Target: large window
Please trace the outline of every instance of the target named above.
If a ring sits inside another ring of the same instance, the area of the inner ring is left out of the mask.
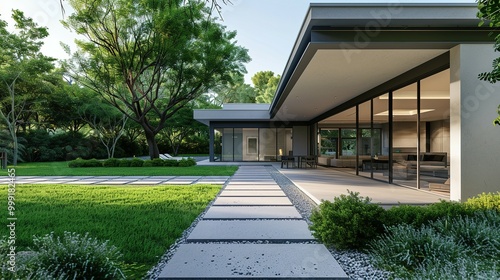
[[[219,161],[276,161],[280,160],[280,156],[287,154],[292,151],[292,128],[219,128],[214,130],[214,160]]]
[[[335,155],[335,160],[330,159],[330,165],[371,178],[424,189],[432,189],[433,184],[445,189],[449,181],[450,148],[450,74],[449,69],[419,81],[394,90],[359,104],[326,119],[319,123],[321,139],[320,144],[321,156]]]

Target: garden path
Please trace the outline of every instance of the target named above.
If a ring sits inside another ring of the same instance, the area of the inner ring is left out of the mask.
[[[265,166],[242,166],[230,179],[212,205],[188,235],[185,243],[179,245],[172,257],[164,266],[158,279],[287,279],[347,279],[348,277],[324,245],[317,243],[311,234],[305,221],[273,178]]]

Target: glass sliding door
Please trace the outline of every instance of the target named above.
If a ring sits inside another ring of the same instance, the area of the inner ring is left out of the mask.
[[[421,80],[421,91],[420,95],[421,113],[420,117],[421,129],[421,145],[422,159],[420,165],[420,185],[422,189],[427,189],[432,191],[449,192],[450,164],[450,87],[450,74],[449,69]]]
[[[285,155],[285,156],[289,154],[292,150],[292,129],[290,128],[278,128],[277,131],[277,152],[278,152],[277,156],[277,160],[279,161],[281,160],[281,156]]]
[[[417,90],[417,83],[415,83],[393,92],[393,110],[392,114],[393,120],[393,148],[393,182],[403,185],[417,187],[417,172],[420,162],[420,158],[418,145],[419,141],[418,117]]]
[[[391,167],[389,160],[389,113],[388,115],[389,107],[389,101],[388,94],[385,94],[373,99],[373,108],[372,112],[373,128],[372,140],[373,150],[372,154],[373,158],[379,160],[381,168],[376,171],[372,172],[373,178],[384,181],[389,182],[389,170]],[[384,163],[387,163],[387,168],[385,168]]]

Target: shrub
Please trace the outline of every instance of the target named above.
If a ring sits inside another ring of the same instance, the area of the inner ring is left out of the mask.
[[[102,162],[95,159],[86,160],[80,159],[82,158],[78,158],[74,160],[69,162],[68,165],[70,168],[85,167],[101,167],[103,166]]]
[[[412,225],[403,224],[386,228],[387,233],[375,240],[370,244],[372,258],[376,265],[385,269],[401,274],[414,271],[419,267],[425,266],[429,264],[442,264],[447,261],[454,262],[466,251],[465,247],[455,242],[452,237],[442,235],[437,232],[431,227],[425,225],[419,228],[414,228]]]
[[[145,160],[143,163],[143,167],[153,167],[153,163],[152,160]]]
[[[409,224],[419,228],[420,226],[443,217],[456,217],[464,215],[470,215],[474,212],[466,208],[463,203],[455,202],[450,202],[442,200],[438,203],[435,203],[427,206],[401,205],[393,207],[385,212],[383,220],[385,226],[389,226],[401,224]]]
[[[118,166],[121,167],[130,167],[131,165],[131,160],[123,159],[124,160],[120,160]]]
[[[500,212],[500,192],[495,193],[483,193],[477,196],[468,199],[465,203],[466,207],[473,210],[479,210],[477,209],[488,210],[495,210]]]
[[[133,158],[130,163],[130,166],[133,167],[142,167],[144,163],[145,162],[141,159],[137,158]]]
[[[163,160],[159,158],[156,158],[151,161],[152,162],[152,166],[157,167],[163,166],[164,165],[164,161]]]
[[[349,192],[349,195],[343,195],[334,198],[334,202],[324,201],[320,204],[319,209],[314,210],[311,216],[312,225],[310,227],[315,238],[328,245],[333,245],[339,249],[352,248],[363,248],[371,240],[383,232],[383,226],[379,219],[384,211],[384,209],[378,205],[370,203],[371,199],[360,197],[358,193]]]
[[[116,247],[108,245],[108,242],[101,242],[96,239],[89,237],[88,233],[82,236],[76,233],[64,232],[63,238],[55,237],[53,233],[40,237],[35,237],[33,241],[37,252],[36,261],[37,265],[54,277],[63,277],[71,279],[125,279],[121,269],[121,255]]]
[[[164,160],[164,166],[169,167],[175,167],[179,166],[179,161],[178,161],[174,159],[166,159],[168,160]]]
[[[178,163],[179,166],[182,167],[188,167],[196,165],[196,161],[192,158],[182,158]]]
[[[435,230],[444,235],[453,237],[457,243],[464,244],[476,255],[481,258],[500,260],[500,214],[497,212],[492,210],[484,212],[477,212],[472,216],[457,217],[453,219],[440,219],[432,223],[431,225]]]
[[[120,160],[119,160],[115,158],[111,158],[106,160],[105,160],[103,164],[104,167],[117,167],[119,166]]]

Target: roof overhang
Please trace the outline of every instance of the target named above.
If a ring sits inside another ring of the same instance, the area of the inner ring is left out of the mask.
[[[492,43],[491,29],[484,27],[478,27],[480,20],[476,18],[477,8],[475,4],[311,4],[283,74],[270,109],[270,115],[273,120],[290,121],[317,121],[319,116],[325,116],[329,112],[368,92],[385,84],[420,66],[447,55],[450,49],[459,44]]]

